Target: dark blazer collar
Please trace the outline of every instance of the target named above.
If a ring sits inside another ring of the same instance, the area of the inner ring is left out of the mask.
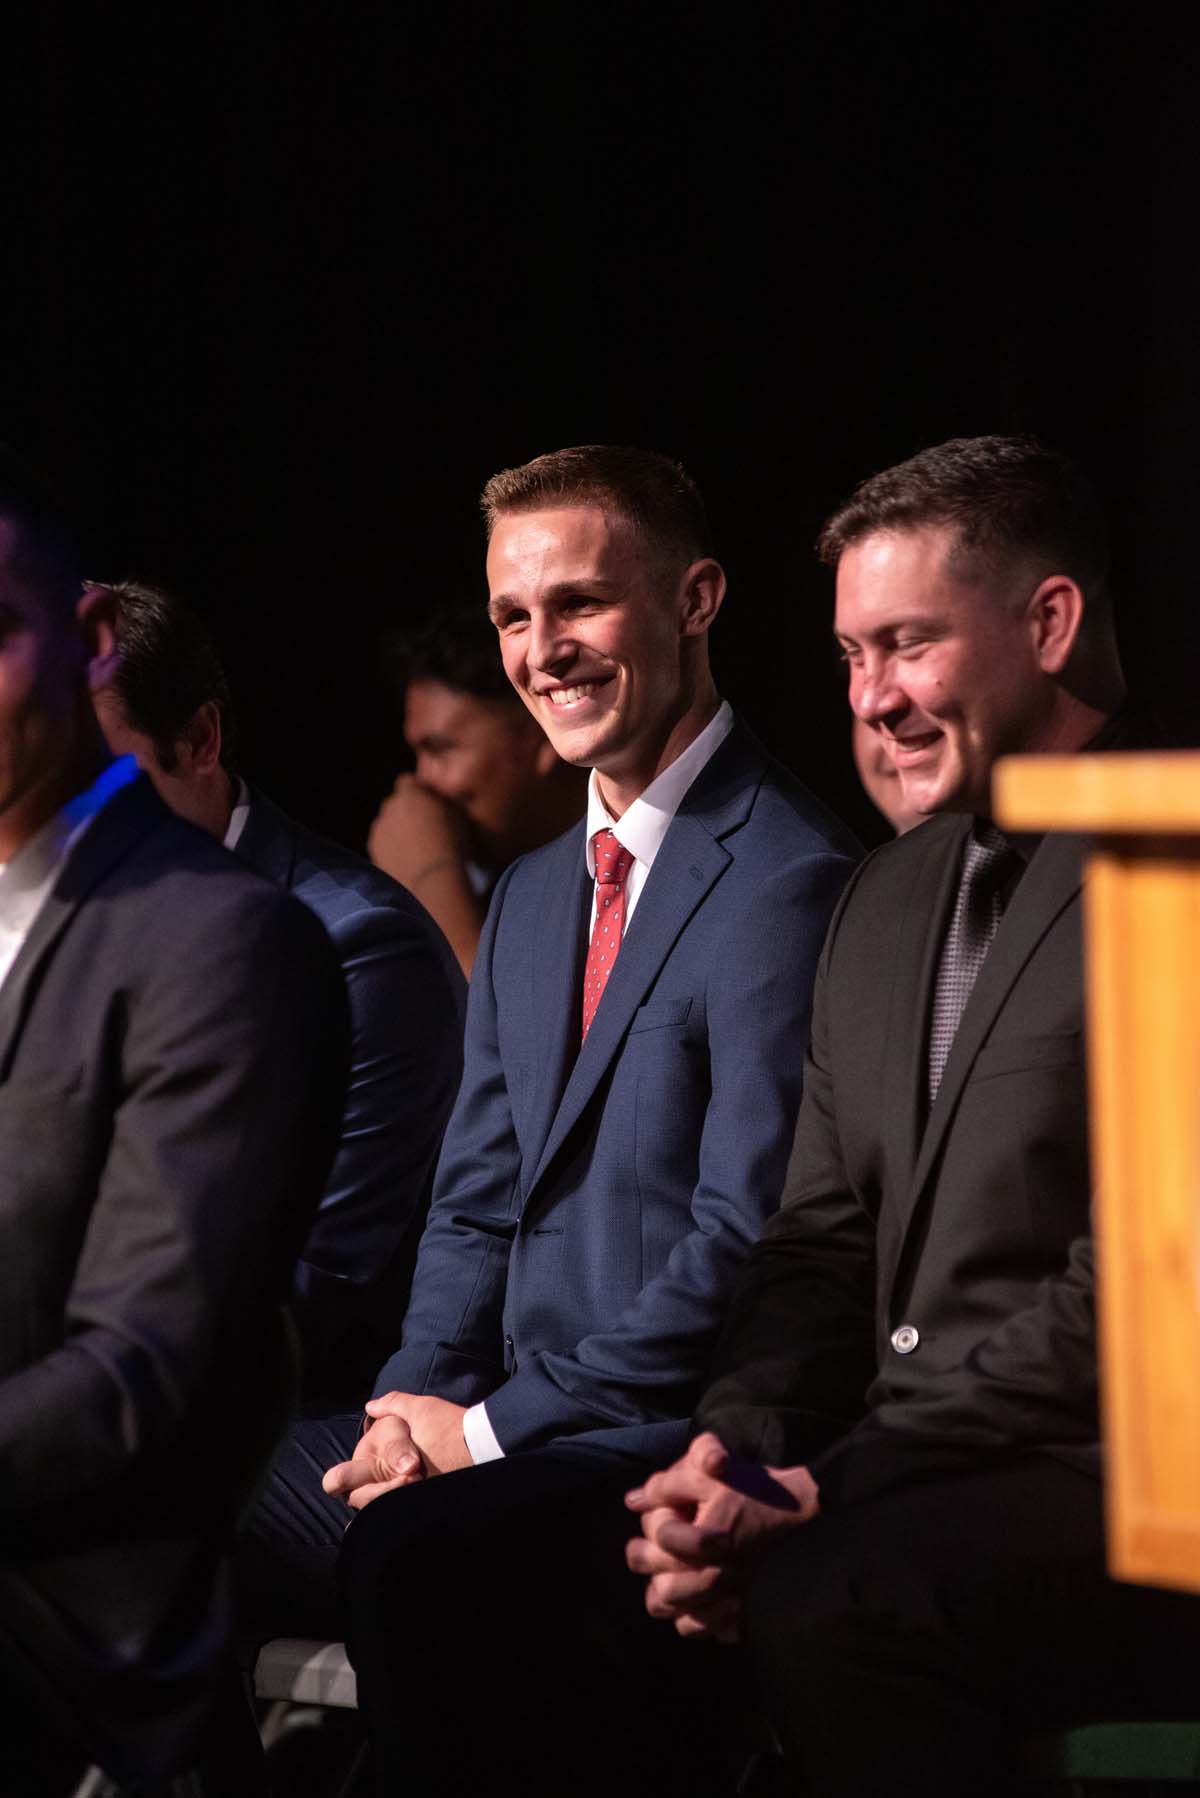
[[[972,1065],[998,1013],[1037,946],[1076,896],[1083,880],[1083,851],[1078,836],[1044,837],[1014,893],[963,1014],[922,1135],[915,1126],[912,1139],[920,1143],[909,1179],[900,1179],[894,1188],[900,1199],[901,1228],[907,1228],[940,1152]],[[963,818],[946,854],[945,878],[939,890],[936,931],[927,923],[928,938],[919,958],[919,982],[914,982],[909,1032],[917,1046],[906,1067],[907,1085],[896,1093],[896,1103],[907,1090],[914,1127],[923,1110],[927,1072],[928,1012],[947,915],[953,903],[963,839],[970,828],[970,818]],[[898,1160],[898,1173],[903,1174],[903,1160]]]
[[[0,1081],[8,1078],[14,1049],[27,1009],[34,977],[73,915],[94,888],[141,840],[171,815],[144,774],[119,790],[94,817],[68,855],[52,889],[35,920],[0,990]]]
[[[1082,842],[1077,836],[1055,834],[1046,836],[1036,849],[1009,905],[963,1013],[921,1141],[907,1194],[905,1225],[933,1168],[971,1067],[999,1011],[1041,940],[1078,894],[1082,883]],[[922,1079],[927,1049],[928,1008],[944,931],[930,931],[930,945],[924,960],[921,993],[919,1040]],[[950,902],[957,882],[959,855],[951,855]],[[971,823],[964,819],[958,842]]]
[[[765,769],[765,755],[748,730],[738,722],[688,790],[667,832],[641,894],[588,1037],[571,1066],[572,1043],[562,1029],[564,1017],[578,1042],[579,1015],[578,994],[582,979],[590,895],[583,858],[583,826],[562,840],[576,859],[575,879],[563,867],[568,895],[565,943],[545,945],[550,960],[542,962],[547,996],[560,1007],[551,1049],[564,1073],[570,1067],[562,1097],[553,1114],[529,1190],[531,1194],[587,1106],[620,1047],[632,1018],[684,928],[733,858],[725,843],[747,819]]]
[[[931,820],[918,834],[928,842],[926,857],[914,875],[902,937],[889,1033],[885,1094],[890,1168],[905,1230],[910,1222],[938,1157],[970,1069],[1003,1003],[1045,934],[1080,891],[1083,877],[1083,844],[1078,836],[1055,833],[1016,843],[1022,851],[1029,847],[1028,864],[1009,905],[961,1019],[934,1103],[926,1115],[927,1046],[930,1004],[945,931],[959,879],[964,841],[974,821],[967,815]],[[1152,713],[1131,707],[1111,716],[1081,753],[1135,750],[1161,745],[1165,735]],[[883,1271],[889,1281],[895,1269]]]
[[[585,859],[586,826],[583,820],[544,851],[540,859],[541,886],[526,901],[529,922],[527,1014],[538,1041],[536,1075],[532,1082],[525,1151],[526,1166],[539,1161],[580,1052],[581,999],[592,889]]]
[[[934,817],[919,828],[903,848],[915,858],[901,902],[904,908],[898,936],[896,962],[887,1017],[883,1099],[884,1137],[893,1193],[907,1193],[918,1152],[927,1106],[927,1025],[929,1004],[943,936],[954,903],[964,843],[972,822],[968,816]]]
[[[245,825],[233,851],[240,859],[269,880],[290,889],[297,852],[297,831],[293,820],[260,791],[248,785],[249,809]]]

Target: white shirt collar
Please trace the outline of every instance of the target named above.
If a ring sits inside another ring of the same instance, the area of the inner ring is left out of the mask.
[[[94,817],[120,789],[138,777],[139,769],[133,756],[122,756],[111,761],[89,786],[75,796],[0,868],[0,932],[22,940],[32,926],[67,857]]]
[[[667,768],[663,770],[631,804],[617,822],[612,819],[600,795],[595,769],[589,778],[585,849],[589,877],[595,878],[593,839],[596,832],[608,828],[647,872],[652,865],[685,794],[734,726],[730,703],[723,701],[713,719]]]
[[[230,851],[234,850],[244,830],[250,810],[250,792],[246,781],[239,777],[237,781],[236,798],[223,840],[223,846]]]

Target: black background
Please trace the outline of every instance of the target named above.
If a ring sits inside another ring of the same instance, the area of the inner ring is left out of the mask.
[[[4,366],[0,434],[38,454],[88,531],[93,575],[135,575],[172,586],[208,611],[233,678],[247,769],[293,812],[356,843],[402,756],[397,712],[374,668],[382,627],[483,589],[476,491],[494,469],[571,441],[630,440],[679,455],[700,481],[732,582],[715,647],[719,681],[779,753],[857,821],[839,677],[829,645],[830,582],[810,553],[820,519],[864,475],[947,435],[1029,428],[1078,455],[1107,499],[1115,537],[1124,641],[1135,675],[1189,714],[1200,635],[1192,597],[1195,236],[1190,45],[1156,8],[925,4],[686,7],[339,5],[74,6],[52,1],[5,12]]]

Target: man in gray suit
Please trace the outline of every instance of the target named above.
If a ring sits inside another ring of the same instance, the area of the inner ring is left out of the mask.
[[[1007,841],[991,821],[991,769],[1001,754],[1137,748],[1146,736],[1124,709],[1099,508],[1079,471],[1029,438],[948,442],[868,481],[826,526],[820,548],[837,570],[836,633],[849,668],[851,706],[892,758],[905,804],[929,820],[871,856],[852,880],[830,928],[816,983],[811,1054],[783,1204],[749,1257],[686,1457],[629,1498],[645,1524],[627,1557],[649,1579],[648,1607],[690,1637],[743,1635],[800,1788],[821,1798],[1012,1793],[1024,1790],[1021,1733],[1093,1717],[1192,1713],[1200,1607],[1194,1599],[1118,1585],[1104,1575],[1080,948],[1081,844],[1067,837]]]
[[[229,1623],[223,1563],[233,1522],[286,1411],[290,1378],[278,1307],[336,1143],[346,1070],[346,1006],[329,940],[308,911],[167,810],[130,760],[113,761],[96,724],[88,686],[112,661],[111,600],[81,591],[74,559],[54,521],[8,470],[0,470],[0,1402],[0,1788],[7,1794],[72,1790],[82,1761],[97,1760],[122,1780],[170,1771],[186,1754]]]

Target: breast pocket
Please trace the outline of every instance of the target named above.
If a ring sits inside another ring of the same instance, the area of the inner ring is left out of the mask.
[[[691,997],[677,1000],[665,999],[655,999],[640,1007],[635,1013],[629,1027],[629,1034],[684,1025],[688,1019],[692,1005]]]
[[[994,1176],[994,1216],[1011,1222],[1021,1218],[1044,1254],[1048,1272],[1065,1255],[1072,1239],[1088,1227],[1090,1184],[1087,1121],[1087,1099],[1082,1032],[1075,1031],[1013,1037],[989,1044],[979,1055],[964,1093],[959,1129],[967,1146],[983,1142],[998,1145]]]
[[[1013,1036],[990,1042],[977,1055],[969,1077],[973,1084],[1004,1075],[1047,1071],[1057,1068],[1068,1068],[1080,1063],[1082,1056],[1082,1033],[1078,1030]]]

